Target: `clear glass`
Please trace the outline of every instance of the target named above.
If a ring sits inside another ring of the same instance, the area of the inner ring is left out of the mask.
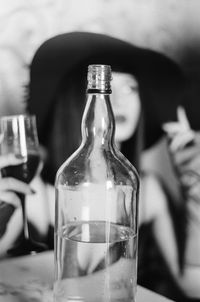
[[[59,169],[56,179],[56,204],[55,227],[55,273],[54,302],[69,301],[135,301],[137,278],[137,252],[138,230],[138,204],[139,178],[135,169],[128,161],[116,148],[113,143],[114,133],[114,119],[110,101],[110,96],[106,89],[102,89],[93,93],[88,89],[87,101],[82,121],[82,142],[79,148]]]
[[[4,116],[0,118],[0,155],[6,155],[13,154],[17,157],[22,159],[23,163],[18,165],[14,165],[5,167],[1,169],[1,173],[2,177],[13,177],[29,184],[34,177],[37,171],[40,162],[39,147],[36,124],[36,119],[34,115],[12,115],[10,116]],[[23,215],[23,234],[22,238],[19,243],[8,251],[8,255],[13,256],[18,256],[26,254],[30,254],[42,251],[46,249],[45,245],[41,243],[33,241],[29,237],[28,224],[26,215],[25,196],[20,193],[15,193],[19,196],[21,203]]]

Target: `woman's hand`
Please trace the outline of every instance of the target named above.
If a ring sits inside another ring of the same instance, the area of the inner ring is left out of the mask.
[[[178,122],[168,123],[164,124],[163,128],[167,135],[169,142],[169,149],[172,161],[174,167],[180,182],[184,187],[186,189],[190,191],[194,189],[194,185],[197,189],[197,183],[199,189],[200,173],[200,133],[196,132],[191,129],[184,110],[181,106],[178,109]]]
[[[26,195],[28,194],[32,194],[33,192],[31,189],[30,185],[27,184],[15,178],[9,177],[5,177],[0,176],[0,201],[2,201],[11,204],[15,207],[21,206],[20,205],[20,200],[17,194],[15,193],[21,193]],[[23,160],[15,157],[15,156],[11,154],[9,155],[0,156],[0,170],[7,166],[23,164]]]
[[[178,176],[187,210],[187,242],[185,252],[185,262],[186,266],[185,275],[182,279],[187,281],[189,276],[191,267],[200,267],[200,132],[194,131],[191,129],[183,108],[179,108],[178,115],[178,123],[167,123],[162,127],[166,131],[169,138],[169,150],[171,155],[172,161]],[[195,277],[193,282],[196,282]]]
[[[32,194],[33,192],[28,184],[11,177],[5,177],[5,178],[0,175],[0,238],[2,237],[6,230],[7,224],[11,217],[15,209],[20,206],[20,200],[17,194],[17,193],[28,194]],[[18,159],[13,155],[7,155],[3,156],[0,156],[0,170],[7,166],[15,165],[19,165],[23,162],[22,159]]]
[[[181,106],[178,109],[178,122],[174,123],[168,123],[162,126],[166,132],[169,140],[169,150],[174,168],[178,178],[180,185],[181,191],[185,200],[187,206],[188,212],[188,217],[191,217],[190,222],[192,221],[199,226],[200,224],[200,132],[196,132],[191,129],[184,110]]]

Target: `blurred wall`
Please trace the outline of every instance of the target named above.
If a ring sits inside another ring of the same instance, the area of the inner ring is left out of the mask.
[[[198,87],[200,70],[199,58],[200,48],[200,0],[195,0],[105,0],[0,0],[0,115],[18,113],[23,112],[25,105],[23,99],[25,88],[29,80],[28,73],[28,68],[35,51],[43,41],[57,34],[74,30],[102,32],[110,34],[141,46],[148,47],[162,52],[171,57],[181,64],[183,68],[193,81],[195,87]],[[163,156],[163,143],[155,148],[157,149],[145,153],[144,167],[152,169],[162,166],[162,157],[158,157],[157,152]]]
[[[199,51],[200,37],[200,0],[161,0],[80,0],[0,0],[0,115],[10,113],[21,112],[24,106],[23,101],[24,87],[28,82],[28,67],[35,51],[40,44],[46,39],[59,33],[74,30],[84,30],[100,32],[105,32],[124,39],[139,45],[162,51],[171,57],[182,63],[188,71],[197,68],[195,63],[188,62],[185,58],[185,54],[193,48]]]

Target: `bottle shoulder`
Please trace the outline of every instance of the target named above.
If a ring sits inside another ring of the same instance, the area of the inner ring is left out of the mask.
[[[56,185],[60,184],[69,186],[78,185],[82,183],[101,183],[110,181],[115,185],[120,185],[131,186],[135,189],[139,188],[140,179],[137,171],[133,165],[124,157],[122,153],[117,150],[101,150],[101,152],[94,154],[91,152],[85,151],[84,148],[79,148],[71,157],[67,159],[57,172],[56,181]]]

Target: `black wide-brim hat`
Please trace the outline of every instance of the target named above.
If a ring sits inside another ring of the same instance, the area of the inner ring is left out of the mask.
[[[199,94],[195,87],[192,86],[194,85],[190,82],[188,86],[187,96],[184,100],[182,104],[182,105],[185,109],[187,117],[189,121],[190,127],[194,130],[200,131],[200,103]]]
[[[138,81],[141,99],[145,118],[145,127],[144,131],[145,139],[145,148],[149,147],[159,139],[162,134],[161,124],[168,121],[176,120],[176,106],[181,103],[184,93],[184,89],[185,79],[178,65],[164,55],[151,50],[138,47],[116,38],[104,34],[100,34],[85,32],[72,32],[58,35],[44,42],[36,52],[31,64],[28,104],[28,111],[36,115],[38,128],[39,139],[42,144],[45,139],[45,132],[47,117],[53,105],[57,91],[63,78],[78,69],[85,70],[85,78],[87,74],[87,68],[89,64],[105,64],[110,65],[113,71],[117,71],[129,73],[135,76]]]

